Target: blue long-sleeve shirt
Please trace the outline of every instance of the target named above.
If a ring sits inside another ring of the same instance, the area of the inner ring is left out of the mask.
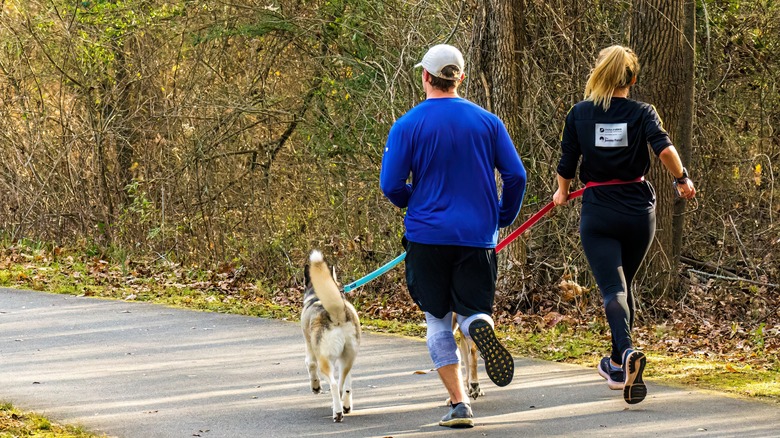
[[[380,179],[381,190],[395,206],[407,209],[405,218],[406,236],[409,241],[426,244],[452,245],[490,248],[496,246],[499,228],[509,226],[519,213],[526,187],[526,170],[503,124],[497,116],[462,98],[436,98],[423,101],[397,120],[390,131],[383,158]],[[499,197],[495,171],[499,172],[503,186]]]

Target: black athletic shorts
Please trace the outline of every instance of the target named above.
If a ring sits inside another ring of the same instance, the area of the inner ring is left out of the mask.
[[[411,296],[420,309],[442,319],[448,312],[453,311],[460,315],[467,317],[477,313],[492,314],[497,276],[496,249],[445,245],[430,245],[411,242],[406,242],[407,254],[405,260],[407,285]]]

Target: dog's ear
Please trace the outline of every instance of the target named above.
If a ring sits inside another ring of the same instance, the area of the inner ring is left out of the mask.
[[[307,288],[311,286],[310,269],[310,265],[307,263],[304,268],[304,286]]]

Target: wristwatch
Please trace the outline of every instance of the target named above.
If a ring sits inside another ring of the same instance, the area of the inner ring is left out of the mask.
[[[682,172],[683,170],[683,173],[681,177],[677,178],[674,179],[676,183],[681,184],[686,184],[688,180],[689,176],[686,168],[683,167]]]

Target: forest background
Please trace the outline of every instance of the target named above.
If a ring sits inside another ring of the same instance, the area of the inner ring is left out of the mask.
[[[780,342],[777,248],[780,241],[772,167],[780,153],[780,3],[772,0],[641,0],[623,1],[547,0],[377,1],[355,0],[83,0],[2,0],[0,18],[0,227],[4,251],[0,266],[2,283],[50,289],[52,266],[74,281],[73,292],[141,299],[190,293],[182,302],[293,309],[299,308],[304,263],[311,248],[319,248],[336,264],[343,283],[359,278],[402,252],[403,213],[383,198],[377,183],[384,142],[391,123],[424,97],[416,64],[429,46],[446,41],[463,49],[468,73],[460,93],[504,117],[529,174],[528,190],[520,216],[509,232],[552,199],[562,122],[570,106],[581,99],[587,74],[599,50],[611,44],[637,45],[644,72],[635,91],[656,106],[667,124],[676,124],[677,106],[659,104],[689,93],[691,132],[677,140],[678,129],[669,129],[699,190],[696,203],[675,202],[668,174],[651,173],[661,205],[675,205],[677,250],[656,245],[638,282],[640,345],[672,354],[717,358],[728,362],[724,372],[780,371],[777,353]],[[608,343],[599,295],[579,245],[577,201],[539,223],[501,255],[496,320],[519,333],[596,333],[596,341],[583,349],[542,338],[537,353],[559,360],[598,354]],[[352,295],[362,315],[375,321],[414,322],[422,319],[407,296],[400,266]],[[650,56],[648,47],[665,48],[665,41],[641,45],[643,35],[653,32],[660,18],[691,52],[660,69],[660,56]],[[690,70],[690,85],[669,82],[676,72]],[[668,12],[684,8],[683,19]]]

